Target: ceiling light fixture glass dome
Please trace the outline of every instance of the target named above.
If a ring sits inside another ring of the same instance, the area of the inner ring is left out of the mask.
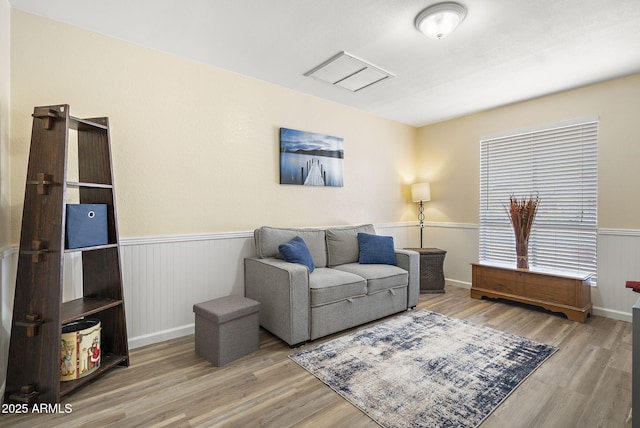
[[[423,10],[416,18],[415,25],[418,30],[429,37],[436,39],[440,39],[445,37],[455,30],[455,29],[464,19],[466,15],[466,8],[461,4],[453,2],[443,2],[431,6]]]

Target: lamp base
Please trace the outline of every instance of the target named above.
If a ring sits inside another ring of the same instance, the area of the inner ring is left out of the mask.
[[[422,200],[419,203],[419,214],[418,216],[420,228],[420,248],[423,248],[423,238],[424,220],[425,216],[424,215],[424,206]]]

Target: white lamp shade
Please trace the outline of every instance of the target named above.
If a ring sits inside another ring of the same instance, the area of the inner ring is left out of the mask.
[[[426,182],[422,183],[416,183],[411,186],[411,190],[412,200],[414,202],[427,201],[431,201],[430,190],[430,184]]]

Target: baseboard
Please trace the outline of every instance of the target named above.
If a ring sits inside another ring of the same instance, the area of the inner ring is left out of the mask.
[[[597,307],[593,307],[593,315],[600,316],[617,320],[629,322],[632,322],[632,313],[628,313],[604,308]]]
[[[186,336],[194,333],[195,323],[186,325],[170,329],[160,331],[145,335],[135,337],[128,339],[129,348],[133,349],[161,342]]]
[[[194,334],[195,328],[195,323],[156,332],[150,334],[133,337],[128,340],[129,348],[134,349],[153,344]],[[462,288],[469,289],[471,288],[471,284],[461,281],[446,279],[446,284]]]
[[[447,278],[445,280],[445,284],[461,288],[467,289],[471,289],[471,283],[463,281],[455,280]]]

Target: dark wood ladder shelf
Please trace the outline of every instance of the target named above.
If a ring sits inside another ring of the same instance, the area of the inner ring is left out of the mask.
[[[25,190],[25,194],[8,362],[5,401],[57,403],[65,395],[86,384],[114,366],[129,366],[129,358],[115,198],[112,171],[108,117],[81,119],[69,115],[69,105],[34,107],[31,143]],[[69,381],[60,381],[61,331],[62,325],[87,318],[99,320],[101,325],[100,348],[100,367],[89,374]],[[82,204],[104,204],[107,208],[107,244],[80,248],[66,249],[66,200],[73,195]],[[82,260],[82,297],[71,301],[62,302],[64,256],[70,253],[80,253]],[[69,141],[71,132],[77,139],[77,163],[70,161]],[[67,170],[70,165],[77,166],[77,178],[68,181]],[[67,188],[74,188],[73,193],[68,195]]]

